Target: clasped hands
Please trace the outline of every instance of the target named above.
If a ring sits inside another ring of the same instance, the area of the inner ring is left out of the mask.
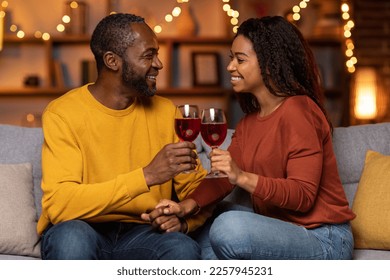
[[[143,213],[140,218],[145,221],[150,222],[153,228],[162,232],[174,232],[178,231],[186,233],[188,229],[188,226],[184,218],[184,217],[192,214],[198,210],[198,206],[195,201],[191,199],[187,199],[179,203],[173,201],[168,199],[162,199],[150,213]]]

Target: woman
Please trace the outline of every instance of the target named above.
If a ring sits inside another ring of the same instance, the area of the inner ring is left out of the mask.
[[[352,259],[353,239],[349,223],[355,216],[350,209],[338,174],[336,161],[332,145],[332,128],[322,104],[318,72],[311,52],[307,43],[297,28],[282,17],[276,16],[248,20],[242,23],[232,44],[231,53],[231,60],[227,68],[231,75],[231,81],[234,91],[238,93],[239,102],[246,115],[238,124],[228,151],[214,150],[211,154],[212,170],[218,170],[228,175],[228,179],[207,179],[192,193],[188,199],[177,204],[163,200],[160,205],[166,205],[165,214],[175,213],[180,216],[185,216],[220,200],[230,192],[234,186],[239,187],[251,194],[254,209],[226,211],[214,219],[208,234],[211,250],[204,249],[203,258],[236,259]]]

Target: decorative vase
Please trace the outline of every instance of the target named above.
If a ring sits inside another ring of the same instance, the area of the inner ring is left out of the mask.
[[[192,36],[196,35],[197,31],[197,24],[192,10],[188,3],[181,6],[181,13],[177,19],[176,22],[177,31],[177,35],[184,36]]]

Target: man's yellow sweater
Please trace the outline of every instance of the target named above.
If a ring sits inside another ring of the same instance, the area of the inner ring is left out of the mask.
[[[143,169],[166,144],[179,141],[174,132],[174,121],[175,108],[170,100],[157,96],[152,97],[147,105],[138,101],[125,110],[111,110],[100,103],[90,94],[87,85],[71,91],[49,104],[43,115],[44,142],[42,152],[42,168],[43,172],[42,183],[43,194],[42,203],[42,213],[37,226],[40,235],[50,223],[54,224],[68,220],[79,219],[91,222],[106,222],[111,221],[145,223],[140,218],[141,213],[151,211],[162,198],[172,199],[173,188],[179,199],[183,199],[195,189],[207,172],[198,164],[198,173],[180,174],[172,180],[160,185],[148,187],[144,178]],[[205,215],[200,214],[186,221],[190,232],[202,224],[206,218]]]

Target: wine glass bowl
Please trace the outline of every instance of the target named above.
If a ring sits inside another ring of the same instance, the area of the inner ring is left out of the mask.
[[[202,110],[201,127],[201,135],[206,144],[207,144],[213,149],[218,148],[224,141],[226,137],[227,133],[227,124],[225,115],[223,110],[218,108],[210,108]],[[218,172],[210,173],[205,178],[212,178],[225,177],[227,176]]]
[[[177,106],[177,111],[175,119],[175,131],[178,137],[183,141],[187,141],[191,142],[195,140],[199,134],[200,130],[201,120],[200,120],[198,107],[195,105],[184,104],[186,105],[181,105]]]
[[[175,123],[175,131],[177,135],[181,141],[187,141],[191,142],[195,140],[199,134],[201,125],[201,120],[199,116],[199,111],[198,106],[187,104],[182,105],[178,105],[176,108]],[[182,173],[190,173],[195,171],[186,171]]]

